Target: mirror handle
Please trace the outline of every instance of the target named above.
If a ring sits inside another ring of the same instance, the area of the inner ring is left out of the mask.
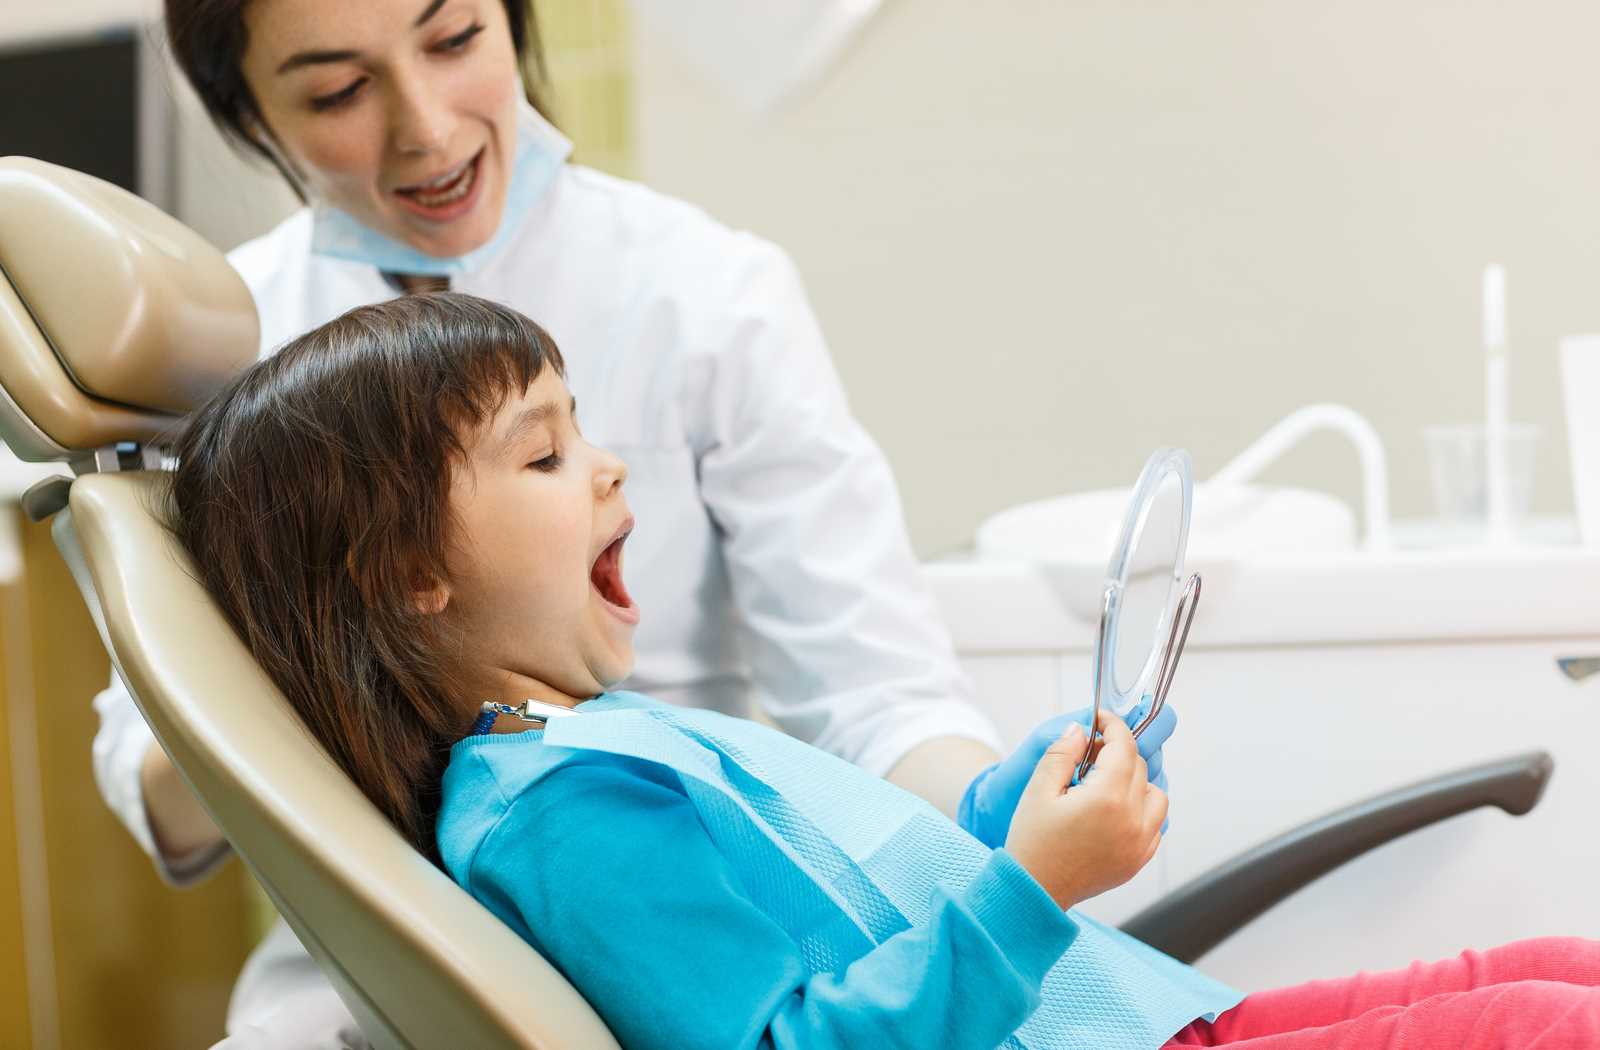
[[[1094,682],[1092,706],[1087,735],[1089,744],[1075,771],[1072,783],[1077,785],[1087,773],[1091,765],[1095,751],[1094,743],[1106,664],[1110,656],[1109,647],[1110,640],[1109,633],[1112,612],[1115,602],[1116,590],[1115,586],[1107,586],[1103,592],[1097,647],[1094,658]]]
[[[1167,644],[1157,679],[1150,709],[1132,732],[1137,739],[1160,713],[1164,706],[1180,658],[1185,647],[1202,588],[1200,573],[1193,573],[1186,581],[1175,610]]]

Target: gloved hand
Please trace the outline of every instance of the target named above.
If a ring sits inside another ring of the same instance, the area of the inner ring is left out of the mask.
[[[979,773],[965,791],[957,812],[957,823],[984,844],[996,849],[1004,844],[1015,808],[1034,770],[1047,748],[1061,736],[1070,722],[1076,722],[1087,730],[1093,713],[1091,707],[1052,718],[1038,725],[1009,756]],[[1146,761],[1149,782],[1165,792],[1168,785],[1163,768],[1162,748],[1176,725],[1175,711],[1169,702],[1137,741],[1139,753]],[[1131,729],[1142,719],[1150,701],[1148,697],[1123,719]],[[1169,825],[1164,822],[1161,830],[1164,835]]]

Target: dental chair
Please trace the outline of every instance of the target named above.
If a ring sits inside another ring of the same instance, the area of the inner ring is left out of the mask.
[[[0,437],[24,460],[60,462],[71,470],[26,492],[23,507],[34,520],[52,519],[52,532],[119,672],[161,744],[250,871],[323,970],[377,1048],[606,1048],[617,1044],[587,1003],[543,958],[404,841],[313,741],[198,583],[187,554],[163,524],[162,450],[180,419],[257,356],[258,328],[250,294],[220,254],[194,233],[131,194],[86,175],[26,158],[0,158]],[[1417,828],[1486,804],[1520,815],[1535,805],[1552,770],[1549,756],[1534,752],[1430,780],[1360,804],[1282,836],[1196,880],[1135,917],[1123,928],[1176,957],[1192,961],[1281,899],[1351,858]]]

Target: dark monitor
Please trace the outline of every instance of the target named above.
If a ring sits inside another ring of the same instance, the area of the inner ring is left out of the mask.
[[[141,29],[115,29],[91,36],[13,44],[0,48],[0,155],[25,155],[89,173],[166,206],[165,191],[150,174],[166,170],[162,159],[150,154],[165,142],[164,129],[148,127],[164,110],[148,97],[153,83],[143,72]],[[156,80],[155,91],[165,87]]]

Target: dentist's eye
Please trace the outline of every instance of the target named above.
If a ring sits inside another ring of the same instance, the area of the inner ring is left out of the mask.
[[[474,24],[462,32],[444,40],[436,48],[436,52],[448,52],[461,50],[479,33],[485,28],[483,24]]]
[[[550,473],[559,469],[563,461],[562,456],[556,451],[541,459],[529,463],[528,466],[541,472]]]
[[[312,98],[309,103],[313,111],[322,112],[335,109],[349,102],[364,84],[367,78],[363,77],[357,79],[345,88],[331,94]]]

